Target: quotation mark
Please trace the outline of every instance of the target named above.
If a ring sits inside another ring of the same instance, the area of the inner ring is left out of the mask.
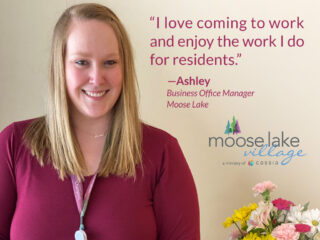
[[[150,21],[154,21],[155,17],[153,16],[151,16],[150,19]]]
[[[241,53],[237,53],[237,56],[235,57],[240,58],[242,57],[242,54]],[[238,65],[238,63],[235,63],[235,65]]]

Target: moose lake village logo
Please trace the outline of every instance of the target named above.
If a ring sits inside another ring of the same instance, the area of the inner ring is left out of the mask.
[[[296,136],[290,137],[283,131],[275,133],[275,134],[268,130],[263,136],[242,136],[243,134],[241,131],[239,122],[233,115],[232,121],[228,121],[224,131],[225,136],[212,136],[208,138],[208,146],[213,149],[218,148],[226,148],[228,149],[233,148],[239,149],[242,156],[239,156],[239,160],[238,164],[232,164],[235,165],[246,165],[243,163],[248,162],[247,166],[260,165],[287,165],[294,159],[298,159],[307,156],[300,147],[300,138]]]

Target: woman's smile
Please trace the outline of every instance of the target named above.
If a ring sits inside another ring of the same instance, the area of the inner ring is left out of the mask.
[[[99,91],[91,91],[83,90],[81,91],[87,95],[87,96],[92,98],[95,99],[102,99],[100,98],[107,94],[109,90]]]

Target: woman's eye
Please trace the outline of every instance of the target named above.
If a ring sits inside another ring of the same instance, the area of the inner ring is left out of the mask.
[[[78,60],[80,61],[76,61],[76,64],[83,66],[83,65],[87,65],[88,64],[86,60]]]
[[[115,60],[107,60],[106,62],[105,60],[105,65],[113,65],[117,63]]]

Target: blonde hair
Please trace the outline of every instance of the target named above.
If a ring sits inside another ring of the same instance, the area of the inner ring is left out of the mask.
[[[49,93],[48,110],[47,115],[39,118],[31,123],[28,127],[24,135],[25,142],[30,149],[32,155],[36,156],[39,162],[42,166],[46,163],[52,163],[54,167],[58,172],[61,179],[64,179],[67,175],[72,174],[77,176],[82,179],[86,170],[84,158],[70,121],[68,103],[69,101],[66,88],[64,61],[65,57],[67,36],[68,29],[73,19],[87,20],[92,19],[100,20],[111,26],[114,31],[118,41],[120,58],[122,62],[123,87],[120,96],[113,108],[113,117],[109,133],[107,135],[102,158],[98,171],[98,175],[107,177],[111,174],[122,176],[135,177],[135,171],[136,165],[142,162],[141,144],[142,141],[141,122],[139,118],[136,91],[137,84],[134,66],[132,48],[127,34],[122,24],[116,15],[108,8],[102,5],[96,4],[79,4],[66,9],[59,19],[55,27],[52,41],[49,78]]]

